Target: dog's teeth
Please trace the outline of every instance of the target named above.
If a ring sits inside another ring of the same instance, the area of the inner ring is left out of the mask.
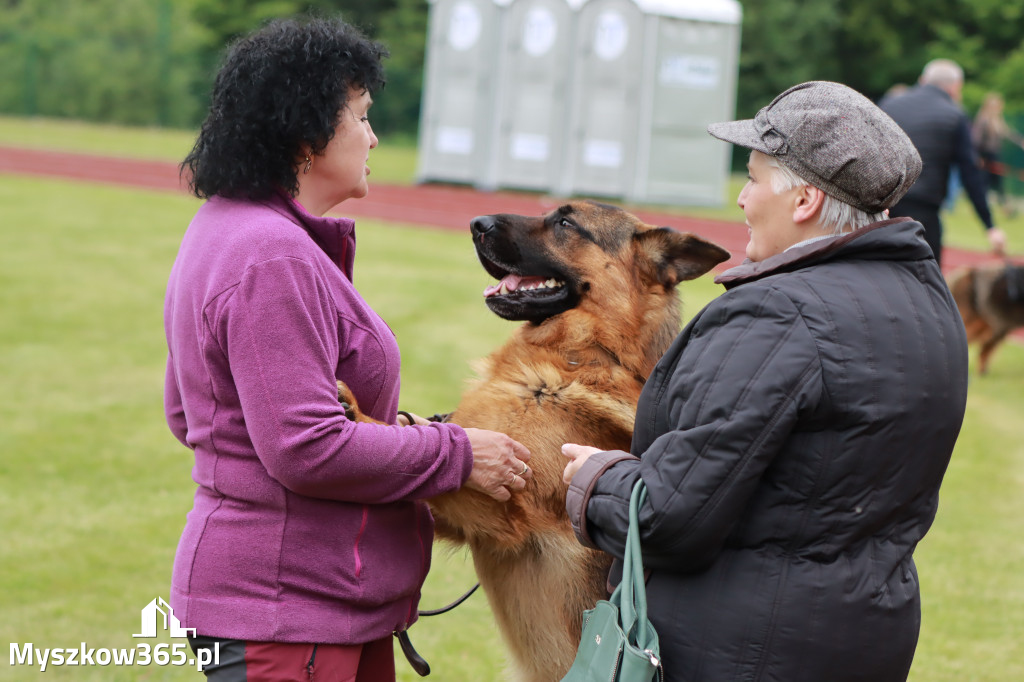
[[[549,288],[553,288],[557,286],[557,284],[556,280],[552,278],[546,281],[545,281],[544,285]]]
[[[505,295],[509,293],[508,289],[505,283],[503,282],[502,281],[499,291],[499,295]]]

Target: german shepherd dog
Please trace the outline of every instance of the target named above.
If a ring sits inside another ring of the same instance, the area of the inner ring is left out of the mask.
[[[1006,264],[968,267],[960,269],[951,274],[948,283],[959,310],[965,326],[969,343],[980,343],[978,374],[986,375],[993,352],[1015,328],[1024,327],[1024,265]]]
[[[607,596],[606,583],[611,556],[583,547],[575,538],[565,511],[566,486],[561,477],[567,461],[561,454],[562,443],[573,442],[629,451],[636,406],[644,381],[681,328],[677,284],[698,277],[729,257],[728,251],[696,236],[646,224],[618,207],[587,201],[572,201],[539,218],[505,214],[476,217],[471,223],[472,237],[481,265],[499,283],[484,290],[486,305],[502,318],[524,322],[505,344],[480,363],[475,379],[448,420],[460,425],[503,432],[525,445],[531,452],[532,481],[506,503],[467,488],[429,500],[440,538],[469,545],[477,573],[510,654],[510,678],[523,682],[560,681],[571,665],[581,636],[582,612]]]

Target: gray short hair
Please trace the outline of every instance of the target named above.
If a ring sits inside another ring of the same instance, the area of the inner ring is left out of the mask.
[[[845,203],[825,193],[819,219],[819,226],[825,234],[837,236],[863,227],[886,218],[885,211],[872,214]],[[771,186],[774,193],[779,194],[794,188],[811,184],[786,167],[780,164],[776,158],[767,155],[767,164],[775,169],[771,177]]]
[[[962,68],[954,61],[947,59],[934,59],[926,64],[922,72],[920,79],[921,84],[931,85],[942,88],[962,84],[964,80],[964,73]]]

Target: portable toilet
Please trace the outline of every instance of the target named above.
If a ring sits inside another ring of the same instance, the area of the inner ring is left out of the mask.
[[[723,202],[729,172],[730,148],[711,138],[706,131],[707,123],[731,119],[734,113],[742,10],[737,0],[589,0],[579,11],[574,76],[575,90],[569,128],[565,170],[558,189],[563,194],[589,194],[623,198],[638,202],[715,205]]]
[[[570,98],[570,111],[566,133],[565,166],[555,190],[561,195],[582,194],[622,197],[631,186],[636,164],[637,138],[644,71],[644,14],[633,0],[589,0],[579,9],[573,63],[573,88]]]
[[[571,68],[574,28],[573,4],[577,6],[585,0],[515,0],[509,7],[503,20],[502,35],[498,48],[497,80],[498,84],[495,113],[495,140],[490,157],[491,165],[477,184],[486,188],[503,187],[549,191],[555,186],[562,170],[571,88]]]
[[[706,130],[708,123],[730,120],[734,117],[738,71],[742,10],[737,0],[641,0],[640,4],[647,14],[647,46],[652,77],[644,80],[636,170],[633,186],[627,188],[626,198],[635,201],[695,205],[721,205],[725,197],[730,169],[731,147],[710,136]]]
[[[495,101],[499,84],[496,78],[498,52],[495,47],[501,31],[502,12],[512,0],[428,0],[430,4],[418,148],[417,181],[479,182],[489,168],[492,151]]]

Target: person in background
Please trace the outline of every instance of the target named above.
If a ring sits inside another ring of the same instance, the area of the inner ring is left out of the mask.
[[[917,85],[896,96],[883,98],[878,105],[908,134],[924,162],[921,177],[891,210],[891,215],[912,217],[924,225],[926,238],[941,266],[943,231],[940,210],[947,196],[952,168],[956,167],[961,183],[986,229],[989,242],[994,253],[1000,255],[1005,251],[1006,239],[1004,232],[994,225],[986,194],[984,178],[978,166],[971,138],[969,119],[959,104],[964,78],[962,67],[950,60],[936,59],[926,64]]]
[[[430,565],[433,521],[424,499],[468,486],[504,501],[531,477],[526,448],[502,434],[411,418],[417,425],[398,426],[400,354],[394,334],[354,287],[355,229],[353,220],[326,215],[333,206],[367,195],[368,155],[379,144],[368,119],[373,93],[383,86],[383,47],[337,19],[277,20],[232,46],[214,82],[211,109],[182,168],[195,195],[205,199],[184,235],[168,281],[164,312],[168,356],[165,389],[166,418],[173,435],[194,452],[193,479],[197,486],[174,561],[170,604],[185,628],[194,628],[193,649],[217,649],[219,663],[203,670],[211,681],[349,680],[378,682],[396,679],[392,636],[415,622],[421,587]],[[388,425],[351,422],[338,398],[337,380],[345,381],[364,412]]]
[[[940,486],[964,417],[967,386],[967,350],[964,327],[919,223],[907,218],[887,219],[886,211],[906,193],[921,172],[921,159],[907,135],[870,100],[838,82],[807,82],[786,90],[749,120],[709,125],[711,135],[750,150],[748,181],[737,198],[750,230],[745,262],[715,278],[728,289],[693,318],[655,367],[639,398],[631,454],[566,443],[567,510],[580,541],[622,557],[627,530],[630,493],[637,479],[645,482],[649,495],[639,517],[650,618],[659,636],[665,679],[695,682],[904,682],[912,665],[921,619],[919,587],[913,553],[935,518]]]
[[[1004,99],[998,92],[988,92],[972,124],[972,140],[977,150],[987,183],[987,187],[995,196],[998,203],[1009,218],[1015,214],[1010,204],[1004,185],[1004,179],[1007,169],[1002,157],[1002,148],[1005,140],[1024,149],[1024,138],[1007,123],[1004,116]]]
[[[883,99],[893,98],[906,93],[911,87],[905,83],[897,82],[890,86],[886,91],[883,97]]]

